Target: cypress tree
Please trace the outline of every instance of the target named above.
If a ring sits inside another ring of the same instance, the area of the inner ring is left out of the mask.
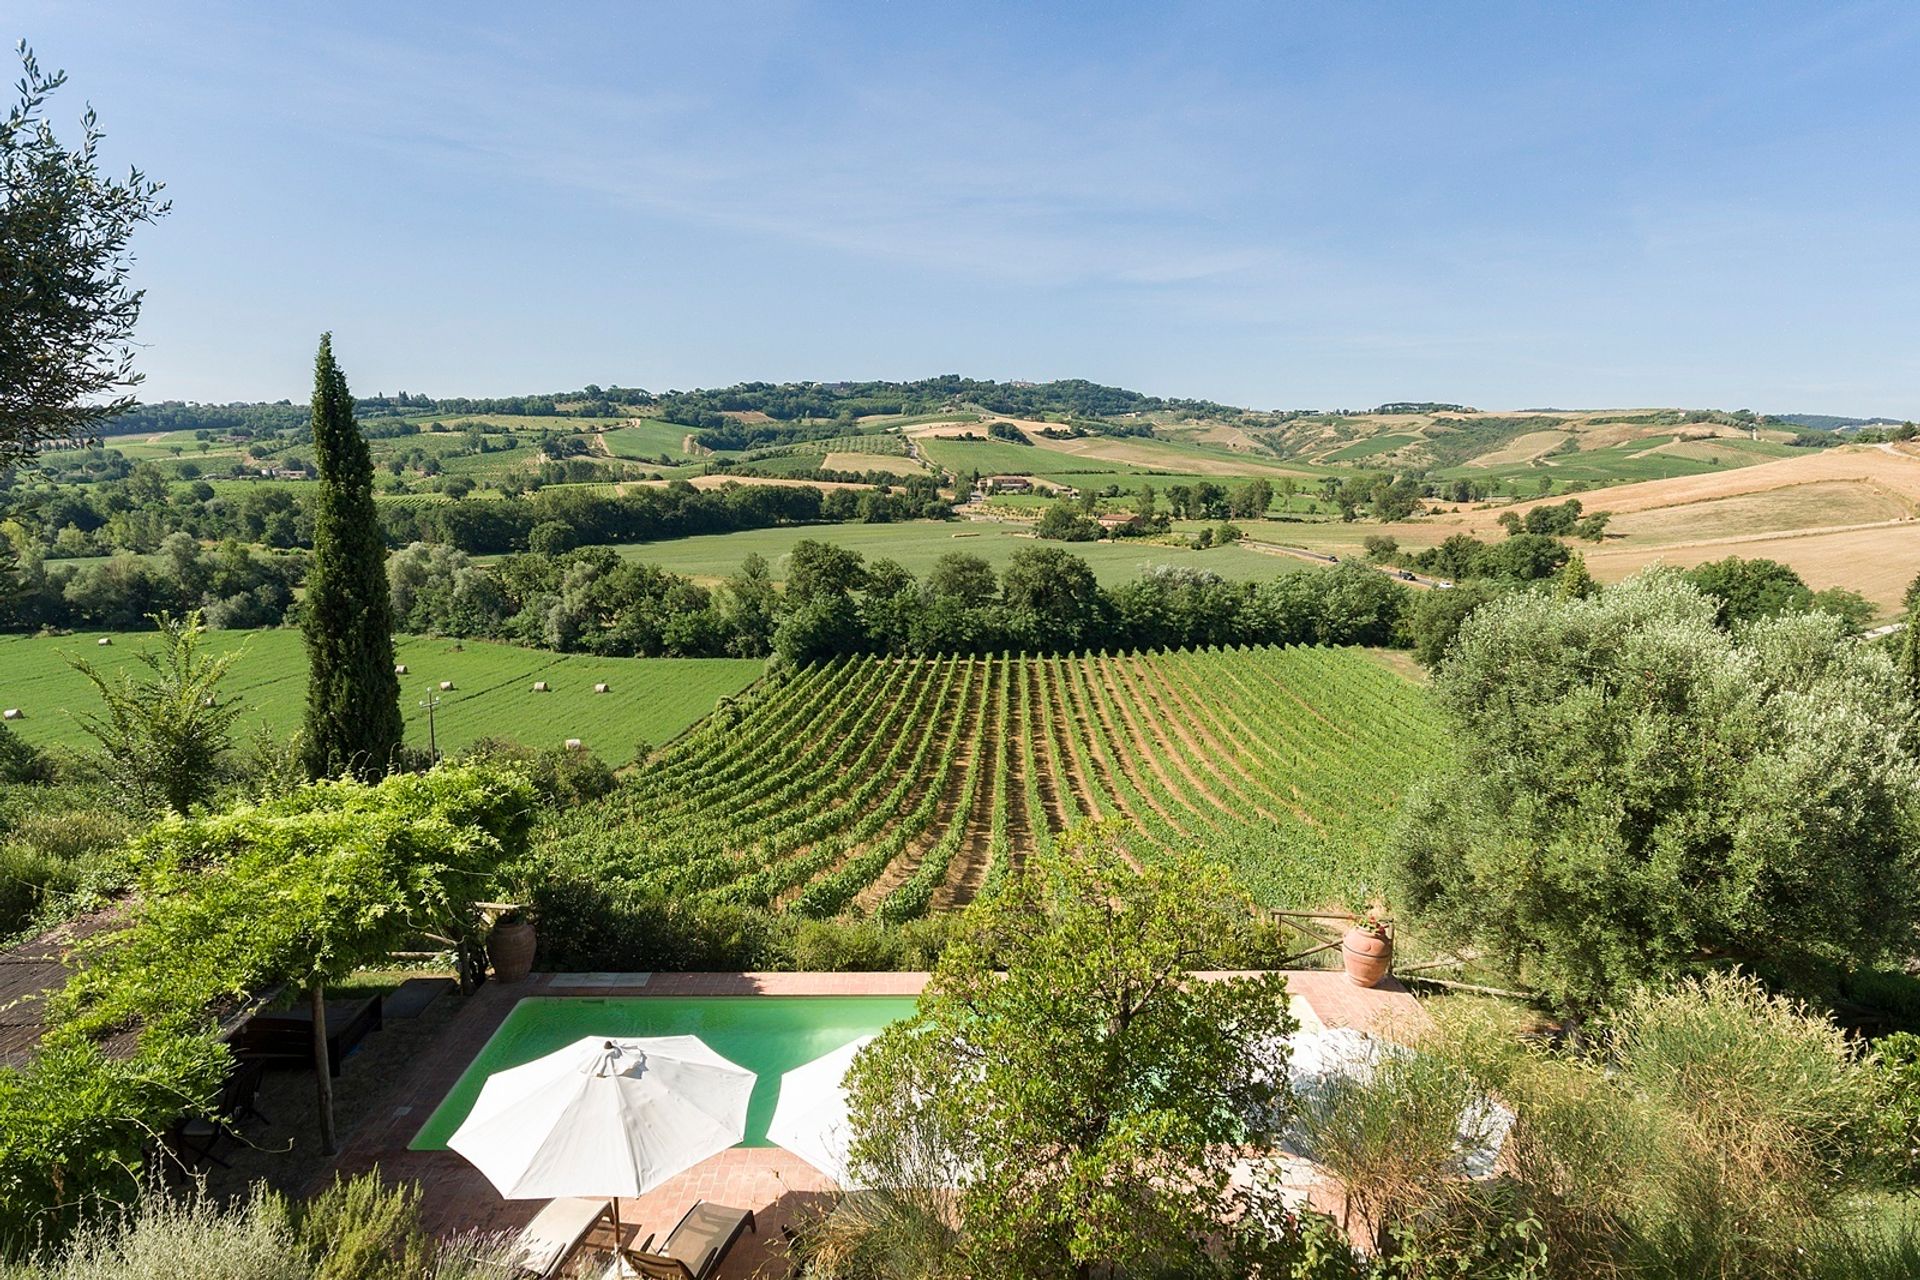
[[[304,629],[310,667],[304,750],[308,771],[317,778],[350,773],[370,779],[388,771],[403,736],[392,632],[391,602],[384,565],[386,552],[373,497],[371,453],[354,420],[352,397],[331,350],[331,334],[323,334],[317,355],[312,410],[312,433],[319,478],[314,508],[314,552],[305,603]]]

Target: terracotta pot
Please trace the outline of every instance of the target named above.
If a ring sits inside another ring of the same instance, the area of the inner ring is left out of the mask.
[[[1391,941],[1357,925],[1347,931],[1342,941],[1342,956],[1345,970],[1350,981],[1363,988],[1371,988],[1385,978],[1391,970],[1393,950]]]
[[[497,980],[504,983],[523,981],[531,971],[535,952],[537,937],[534,927],[523,919],[509,923],[496,923],[488,935],[487,954]]]

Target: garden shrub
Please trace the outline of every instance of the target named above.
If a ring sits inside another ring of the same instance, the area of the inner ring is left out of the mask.
[[[0,1280],[505,1280],[519,1274],[501,1240],[467,1237],[437,1241],[420,1226],[418,1187],[382,1185],[377,1171],[336,1183],[303,1207],[290,1207],[285,1198],[258,1183],[248,1198],[223,1205],[196,1186],[176,1197],[154,1181],[141,1183],[126,1206],[101,1214],[58,1244],[39,1246],[12,1267],[0,1262]]]
[[[1920,1035],[1903,1032],[1881,1038],[1874,1046],[1874,1066],[1882,1088],[1879,1116],[1881,1132],[1895,1177],[1909,1187],[1920,1185]]]
[[[311,1260],[312,1280],[399,1280],[428,1274],[435,1251],[434,1243],[419,1223],[420,1190],[415,1184],[387,1185],[374,1173],[345,1181],[337,1176],[332,1184],[298,1210],[298,1238]]]
[[[1421,1051],[1455,1063],[1516,1112],[1501,1158],[1516,1198],[1509,1215],[1534,1221],[1553,1274],[1772,1280],[1830,1274],[1833,1257],[1855,1258],[1860,1276],[1910,1275],[1895,1268],[1920,1237],[1909,1228],[1862,1234],[1861,1198],[1884,1184],[1883,1142],[1874,1117],[1885,1084],[1831,1021],[1796,1001],[1772,995],[1751,978],[1721,972],[1665,988],[1638,989],[1606,1012],[1589,1053],[1559,1051],[1486,1030],[1461,1034],[1447,1002],[1437,1008],[1440,1031],[1418,1038]]]

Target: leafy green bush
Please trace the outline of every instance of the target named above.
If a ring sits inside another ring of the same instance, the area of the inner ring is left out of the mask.
[[[967,1170],[954,1200],[964,1227],[954,1243],[961,1265],[942,1264],[947,1275],[1079,1278],[1095,1274],[1179,1276],[1285,1274],[1272,1266],[1292,1260],[1292,1242],[1266,1228],[1284,1214],[1272,1186],[1236,1186],[1230,1174],[1241,1148],[1267,1145],[1289,1113],[1285,1037],[1295,1027],[1277,974],[1193,981],[1198,939],[1234,933],[1253,915],[1227,869],[1184,856],[1135,868],[1113,846],[1114,828],[1081,823],[966,913],[910,1019],[890,1026],[856,1059],[848,1079],[853,1171],[860,1180],[911,1201],[918,1189],[951,1186],[955,1170]]]
[[[391,1186],[383,1183],[376,1172],[347,1181],[339,1178],[298,1211],[298,1237],[310,1259],[312,1280],[399,1280],[428,1274],[435,1251],[432,1239],[420,1228],[419,1215],[420,1190],[413,1184]]]
[[[558,747],[535,749],[505,738],[483,738],[472,743],[454,758],[459,763],[510,765],[526,775],[542,797],[561,805],[570,806],[601,797],[614,789],[616,780],[613,770],[603,759],[589,752]]]
[[[12,784],[33,783],[50,781],[53,773],[53,763],[39,750],[22,739],[4,724],[0,724],[0,783]]]
[[[1883,1090],[1879,1118],[1889,1157],[1898,1179],[1909,1186],[1920,1185],[1920,1035],[1902,1032],[1884,1037],[1875,1044],[1874,1062]]]

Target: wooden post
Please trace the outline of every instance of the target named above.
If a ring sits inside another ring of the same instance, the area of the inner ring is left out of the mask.
[[[324,981],[316,978],[310,986],[310,1003],[312,1019],[312,1041],[322,1155],[333,1156],[337,1150],[332,1098],[331,1073],[327,1036]]]

